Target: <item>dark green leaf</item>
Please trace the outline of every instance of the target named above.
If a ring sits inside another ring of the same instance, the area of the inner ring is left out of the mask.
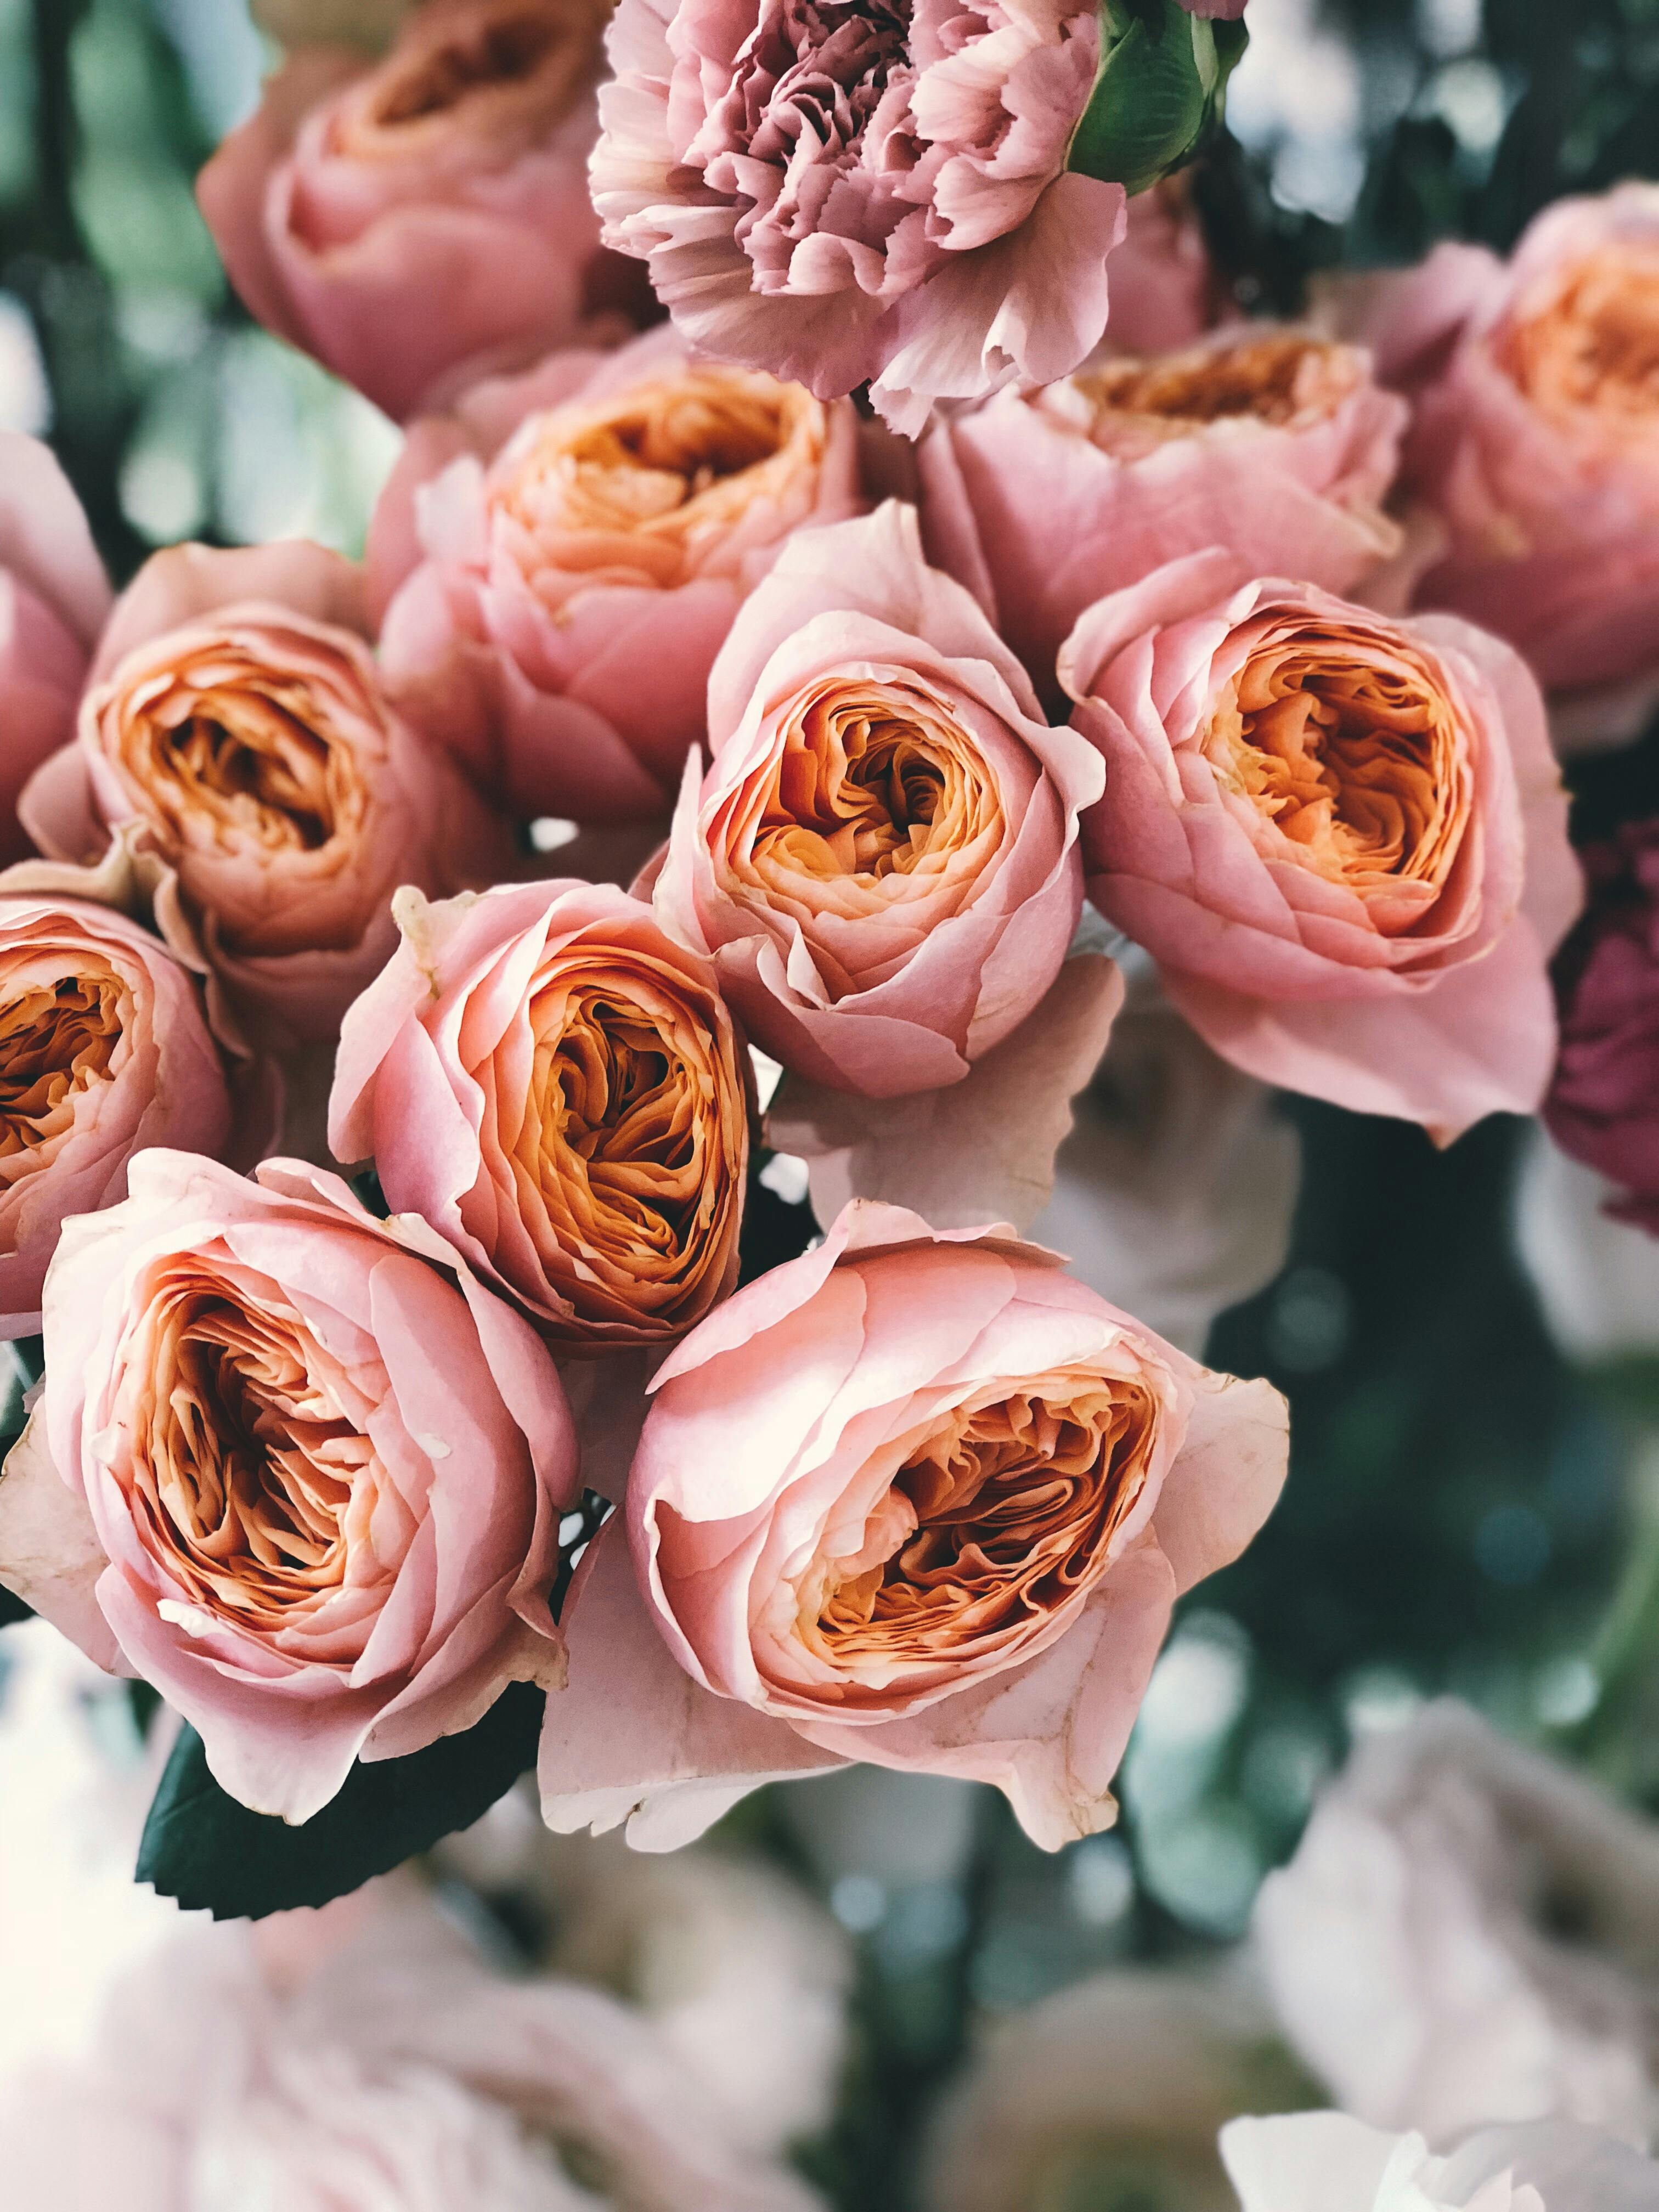
[[[533,1685],[514,1684],[474,1728],[403,1759],[355,1765],[338,1796],[301,1826],[251,1812],[223,1791],[209,1771],[200,1737],[186,1727],[174,1747],[148,1817],[139,1851],[137,1878],[189,1908],[208,1908],[216,1918],[257,1917],[294,1907],[322,1905],[477,1820],[534,1764],[545,1698]]]
[[[1248,41],[1243,24],[1218,24],[1188,15],[1177,0],[1103,0],[1101,15],[1101,59],[1091,101],[1075,131],[1067,159],[1070,169],[1124,185],[1131,194],[1145,190],[1190,159],[1220,108],[1226,80]]]

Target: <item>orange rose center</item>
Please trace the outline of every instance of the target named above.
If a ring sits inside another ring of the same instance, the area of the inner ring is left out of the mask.
[[[1598,441],[1651,447],[1659,418],[1659,246],[1611,246],[1585,258],[1523,303],[1497,343],[1498,355],[1517,385],[1540,410],[1564,424],[1583,424],[1589,417]]]
[[[1364,380],[1359,356],[1347,348],[1294,333],[1276,333],[1186,350],[1151,360],[1114,362],[1072,380],[1095,411],[1090,434],[1094,441],[1115,451],[1126,441],[1153,445],[1189,436],[1219,421],[1248,418],[1274,427],[1299,426],[1328,419]]]
[[[60,1132],[72,1116],[75,1099],[106,1079],[122,1034],[122,988],[112,970],[59,978],[55,983],[33,982],[0,1006],[0,1160],[31,1151]]]
[[[746,1179],[747,1103],[734,1042],[676,975],[642,956],[624,962],[580,948],[575,957],[551,961],[533,988],[529,1011],[534,1054],[527,1108],[512,1154],[523,1218],[548,1279],[584,1321],[630,1326],[687,1327],[723,1289]]]
[[[162,678],[141,678],[123,700],[120,765],[137,801],[176,852],[186,848],[313,853],[360,828],[368,806],[368,787],[352,748],[329,735],[326,712],[310,684],[260,666],[228,640],[221,649],[194,649]]]
[[[695,573],[707,542],[724,538],[757,501],[784,501],[804,482],[815,483],[827,436],[828,412],[804,390],[758,373],[704,366],[590,406],[574,404],[544,414],[514,445],[491,496],[492,512],[523,530],[565,569],[641,568],[648,580],[668,586]]]
[[[152,1315],[152,1371],[147,1430],[134,1437],[134,1468],[142,1501],[181,1582],[204,1609],[241,1624],[277,1627],[362,1575],[352,1569],[362,1555],[374,1492],[373,1445],[346,1418],[328,1384],[318,1378],[318,1350],[296,1314],[280,1306],[251,1312],[199,1274],[174,1286]]]
[[[980,745],[948,705],[918,678],[896,674],[890,678],[827,677],[805,688],[784,711],[785,744],[749,798],[756,830],[748,852],[733,854],[731,870],[778,908],[808,921],[830,916],[848,921],[890,911],[915,899],[968,891],[1002,840],[1005,824],[998,785]],[[822,947],[818,963],[833,991],[860,988]]]
[[[1467,750],[1452,706],[1425,661],[1401,642],[1370,653],[1361,639],[1308,624],[1270,632],[1250,655],[1212,718],[1202,746],[1224,788],[1246,796],[1279,831],[1304,866],[1358,892],[1411,883],[1438,890],[1452,870],[1468,814]]]
[[[432,11],[416,21],[368,83],[366,98],[338,132],[342,150],[361,155],[381,149],[408,155],[423,126],[453,130],[457,122],[482,136],[545,129],[571,110],[580,93],[599,72],[605,26],[611,11],[606,0],[503,0],[493,9],[465,8]]]
[[[803,1638],[842,1672],[938,1662],[982,1642],[1030,1632],[1089,1588],[1104,1569],[1109,1543],[1139,1495],[1156,1432],[1155,1399],[1139,1381],[1084,1377],[1053,1396],[1037,1386],[979,1407],[953,1409],[915,1444],[865,1529],[859,1553],[821,1560],[801,1585]]]

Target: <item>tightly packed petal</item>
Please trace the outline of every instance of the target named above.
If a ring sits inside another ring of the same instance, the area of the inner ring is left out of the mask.
[[[41,1289],[63,1220],[118,1202],[125,1195],[128,1163],[144,1146],[161,1145],[217,1155],[232,1140],[233,1111],[224,1067],[209,1030],[196,982],[156,938],[117,914],[75,902],[0,896],[0,1338],[38,1333]]]
[[[1414,414],[1404,475],[1410,490],[1439,515],[1451,535],[1448,552],[1424,579],[1421,603],[1448,608],[1513,641],[1551,696],[1557,742],[1565,750],[1633,736],[1659,696],[1659,644],[1653,619],[1659,569],[1659,185],[1630,183],[1599,198],[1565,198],[1538,216],[1505,264],[1481,247],[1443,246],[1419,270],[1364,288],[1364,325],[1386,377],[1412,397]]]
[[[391,53],[372,66],[347,45],[303,46],[267,87],[259,111],[227,139],[199,179],[201,207],[236,289],[259,320],[351,382],[393,416],[405,417],[468,377],[521,364],[550,347],[627,331],[644,294],[629,265],[602,252],[586,184],[608,0],[430,0],[405,20]],[[317,27],[338,38],[352,27]]]
[[[20,434],[0,431],[0,865],[23,858],[32,848],[16,815],[19,795],[34,768],[72,738],[86,671],[109,606],[110,591],[80,502],[47,447]]]
[[[1447,617],[1398,624],[1299,583],[1240,580],[1240,564],[1219,550],[1174,562],[1086,611],[1062,650],[1060,672],[1079,726],[1105,757],[1107,796],[1085,819],[1090,896],[1103,915],[1152,952],[1172,1000],[1216,1051],[1260,1079],[1353,1108],[1418,1121],[1444,1142],[1489,1112],[1534,1110],[1547,1085],[1557,1036],[1545,962],[1582,903],[1582,883],[1565,836],[1565,805],[1536,687],[1510,647]]]
[[[1588,847],[1582,854],[1590,890],[1588,912],[1562,951],[1557,970],[1561,1027],[1560,1053],[1544,1111],[1553,1137],[1571,1157],[1596,1170],[1619,1188],[1611,1212],[1659,1235],[1659,817],[1622,826],[1613,838]]]
[[[94,2212],[115,2201],[127,2212],[817,2212],[821,2201],[784,2167],[735,2146],[651,2022],[603,1990],[552,1978],[509,1980],[493,1972],[414,1884],[392,1881],[323,1912],[193,1929],[167,1944],[117,1985],[88,2051],[27,2069],[5,2088],[3,2112],[10,2212]]]
[[[189,1153],[152,1150],[131,1163],[125,1203],[66,1225],[45,1288],[47,1387],[0,1484],[0,1574],[100,1659],[149,1680],[201,1734],[215,1777],[252,1808],[302,1821],[336,1794],[354,1759],[398,1757],[477,1722],[510,1680],[556,1680],[562,1652],[550,1607],[561,1513],[579,1489],[575,1437],[556,1370],[526,1322],[477,1281],[463,1261],[417,1220],[376,1221],[337,1179],[291,1162],[268,1162],[250,1182]],[[65,1591],[25,1571],[13,1536],[46,1512],[50,1500],[102,1558],[94,1584]]]
[[[677,336],[664,330],[607,356],[573,351],[520,378],[485,383],[464,397],[453,415],[417,423],[371,526],[370,576],[386,611],[380,640],[387,674],[406,712],[465,758],[475,777],[517,811],[600,822],[665,817],[685,758],[705,735],[708,673],[738,610],[794,529],[863,511],[859,422],[850,403],[825,407],[797,385],[690,359]]]
[[[392,1210],[422,1214],[495,1287],[516,1298],[551,1342],[574,1352],[660,1341],[689,1329],[735,1284],[748,1153],[748,1065],[707,963],[666,936],[647,906],[611,885],[560,881],[505,887],[432,907],[405,893],[396,904],[404,943],[343,1023],[330,1119],[331,1147],[344,1161],[371,1156]]]
[[[981,408],[942,419],[921,447],[923,529],[930,556],[975,591],[1006,641],[1019,653],[1041,694],[1055,697],[1055,655],[1078,617],[1096,599],[1137,581],[1163,562],[1218,544],[1237,554],[1250,574],[1286,574],[1347,593],[1400,551],[1402,534],[1381,507],[1396,471],[1407,407],[1375,385],[1364,355],[1295,330],[1251,325],[1159,358],[1108,361],[1041,391],[1000,393]]]
[[[684,1783],[704,1790],[702,1820],[765,1774],[823,1755],[996,1783],[1036,1840],[1050,1849],[1111,1821],[1110,1784],[1177,1593],[1238,1554],[1271,1510],[1285,1469],[1285,1405],[1269,1387],[1210,1374],[1063,1274],[1055,1259],[997,1229],[939,1233],[903,1209],[856,1201],[817,1249],[738,1291],[664,1363],[629,1478],[626,1526],[642,1600],[629,1615],[609,1593],[590,1623],[586,1602],[604,1570],[585,1560],[572,1607],[571,1684],[550,1701],[541,1781],[552,1826],[570,1825],[560,1802],[590,1791],[606,1747],[582,1739],[603,1724],[586,1657],[608,1654],[614,1688],[648,1679],[650,1638],[683,1692],[656,1699],[656,1727],[672,1730]],[[614,1786],[603,1815],[611,1821],[653,1796],[655,1726],[618,1753],[636,1760],[635,1791]]]
[[[1659,2112],[1650,2057],[1659,1986],[1659,1838],[1648,1820],[1617,1806],[1573,1771],[1501,1736],[1469,1709],[1447,1699],[1427,1708],[1406,1728],[1362,1743],[1341,1776],[1322,1795],[1294,1859],[1264,1885],[1255,1913],[1255,1944],[1286,2035],[1342,2106],[1380,2127],[1413,2127],[1441,2143],[1483,2122],[1556,2118],[1589,2123],[1638,2145],[1650,2142]]]
[[[209,965],[230,1001],[282,1042],[331,1041],[345,1008],[396,947],[390,895],[403,882],[437,894],[507,872],[512,842],[440,750],[426,744],[388,707],[365,635],[357,572],[320,547],[289,543],[240,553],[186,546],[154,558],[120,602],[101,646],[77,741],[39,769],[22,802],[27,823],[43,852],[76,864],[97,860],[116,830],[131,826],[170,873],[155,896],[156,921],[178,951]]]
[[[714,760],[701,786],[690,764],[655,898],[669,927],[714,957],[722,989],[758,1043],[794,1071],[833,1086],[883,1097],[952,1083],[1027,1016],[1058,973],[1081,907],[1077,816],[1101,791],[1101,764],[1075,732],[1048,727],[1022,672],[965,590],[924,563],[913,510],[890,501],[869,519],[798,536],[744,611],[710,678],[708,728]]]
[[[1067,0],[933,0],[853,12],[804,0],[621,0],[606,41],[614,79],[599,94],[603,131],[592,160],[592,190],[608,245],[648,260],[652,285],[689,341],[713,356],[802,381],[826,398],[871,382],[874,406],[895,428],[915,435],[933,398],[975,397],[1016,376],[1043,382],[1069,373],[1098,342],[1107,322],[1107,256],[1123,233],[1123,189],[1065,169],[1070,139],[1092,92],[1100,46],[1096,9]]]

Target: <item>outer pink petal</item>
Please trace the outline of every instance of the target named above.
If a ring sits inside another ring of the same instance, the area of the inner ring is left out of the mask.
[[[0,1580],[108,1673],[124,1673],[118,1645],[98,1604],[95,1587],[109,1563],[83,1496],[60,1474],[52,1457],[38,1401],[21,1437],[7,1457],[0,1478]]]

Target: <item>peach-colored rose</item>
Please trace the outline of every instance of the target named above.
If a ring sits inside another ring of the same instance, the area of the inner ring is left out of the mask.
[[[748,1064],[706,963],[665,935],[647,906],[613,886],[564,880],[508,886],[431,907],[406,893],[396,903],[404,943],[343,1022],[330,1115],[330,1145],[343,1161],[372,1157],[392,1208],[422,1215],[496,1289],[517,1299],[550,1340],[571,1352],[660,1341],[685,1331],[733,1285],[748,1165]]]
[[[186,546],[154,557],[120,601],[100,646],[77,740],[37,770],[21,802],[25,822],[43,852],[70,863],[92,862],[127,827],[168,873],[155,898],[157,923],[181,955],[208,964],[231,1002],[276,1043],[331,1041],[344,1010],[396,947],[390,895],[403,882],[437,894],[507,872],[512,841],[440,750],[426,743],[388,706],[368,642],[361,578],[348,562],[317,546],[292,543],[227,553]]]
[[[649,297],[628,264],[602,251],[586,183],[609,0],[430,0],[405,20],[391,53],[374,64],[345,45],[301,47],[268,86],[259,111],[227,139],[199,178],[201,207],[238,290],[257,317],[401,419],[475,375],[522,364],[551,346],[624,335]]]
[[[1059,667],[1079,725],[1106,760],[1106,795],[1084,822],[1090,896],[1104,916],[1152,952],[1175,1005],[1221,1055],[1261,1079],[1356,1109],[1419,1121],[1444,1142],[1490,1111],[1534,1111],[1549,1080],[1557,1029],[1545,963],[1583,901],[1580,877],[1565,837],[1565,807],[1535,684],[1509,647],[1449,617],[1397,623],[1300,583],[1244,579],[1234,556],[1214,550],[1172,562],[1085,611],[1062,651]]]
[[[39,1331],[41,1288],[63,1220],[115,1203],[125,1195],[128,1163],[142,1147],[160,1144],[220,1154],[231,1141],[234,1119],[229,1089],[192,979],[157,939],[118,914],[75,901],[0,896],[0,1339],[28,1335]]]
[[[1285,1471],[1285,1407],[1271,1387],[1211,1374],[1062,1273],[1058,1260],[996,1228],[939,1233],[904,1209],[856,1200],[816,1249],[750,1283],[680,1345],[663,1365],[629,1477],[625,1520],[636,1583],[611,1523],[584,1559],[570,1603],[571,1680],[550,1703],[541,1765],[544,1810],[555,1828],[619,1820],[658,1796],[690,1784],[690,1805],[668,1810],[655,1840],[678,1839],[768,1773],[852,1760],[988,1781],[1005,1790],[1029,1833],[1048,1849],[1110,1822],[1109,1788],[1177,1594],[1242,1552],[1271,1510]]]
[[[740,615],[709,679],[708,732],[714,759],[702,783],[690,763],[655,898],[668,926],[714,957],[722,990],[758,1043],[793,1070],[837,1087],[884,1097],[952,1083],[1027,1015],[1057,974],[1081,908],[1077,815],[1101,791],[1100,763],[1073,732],[1046,725],[1024,673],[966,590],[923,562],[914,510],[890,501],[870,518],[799,535]]]
[[[1552,698],[1557,744],[1566,749],[1634,736],[1659,697],[1659,634],[1652,613],[1659,590],[1659,185],[1629,183],[1602,197],[1563,199],[1538,216],[1505,264],[1482,247],[1443,246],[1418,270],[1360,286],[1361,322],[1384,376],[1412,398],[1415,417],[1406,454],[1406,483],[1447,526],[1450,546],[1421,585],[1420,603],[1450,609],[1512,641]]]
[[[31,847],[15,814],[19,795],[32,770],[71,738],[88,664],[109,608],[110,589],[78,500],[48,447],[21,434],[0,432],[0,865],[21,859]]]
[[[1163,562],[1216,544],[1235,550],[1255,574],[1285,574],[1346,592],[1400,551],[1402,533],[1381,509],[1396,469],[1407,409],[1374,384],[1365,355],[1297,330],[1252,325],[1156,359],[1108,360],[1048,388],[1000,394],[982,407],[942,420],[920,448],[924,532],[930,556],[975,591],[1006,641],[1019,653],[1040,692],[1056,701],[1055,656],[1076,619],[1094,599],[1139,580]]]
[[[125,1202],[65,1225],[44,1292],[46,1390],[0,1480],[0,1575],[103,1665],[142,1674],[199,1731],[216,1779],[252,1809],[303,1821],[336,1795],[354,1760],[399,1757],[477,1722],[511,1680],[557,1680],[564,1662],[550,1605],[562,1514],[580,1486],[574,1432],[556,1367],[526,1322],[477,1281],[461,1257],[416,1218],[375,1219],[338,1179],[292,1161],[265,1162],[252,1182],[194,1154],[150,1149],[131,1161]]]
[[[849,402],[828,406],[768,376],[692,361],[674,333],[664,330],[606,356],[577,351],[555,357],[526,377],[483,384],[451,416],[416,423],[370,529],[370,574],[378,601],[391,601],[381,629],[384,665],[405,710],[456,750],[479,781],[518,810],[599,822],[666,817],[684,760],[704,735],[708,669],[739,608],[795,528],[862,512],[860,425]]]

